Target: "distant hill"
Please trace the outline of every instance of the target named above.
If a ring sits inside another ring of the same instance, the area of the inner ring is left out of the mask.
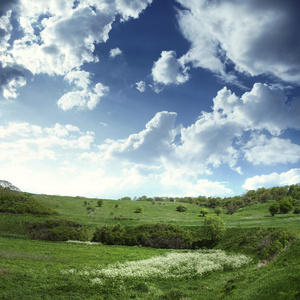
[[[57,213],[53,209],[41,203],[29,195],[23,193],[16,187],[7,181],[1,179],[0,184],[0,212],[4,212],[18,214],[22,214],[26,213],[40,215],[52,215]]]

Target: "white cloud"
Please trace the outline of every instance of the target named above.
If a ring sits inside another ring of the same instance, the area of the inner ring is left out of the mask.
[[[18,1],[12,0],[0,5],[0,51],[7,51],[0,54],[1,63],[0,72],[7,75],[1,79],[0,92],[4,93],[4,98],[17,98],[16,90],[26,83],[23,73],[19,70],[26,69],[34,74],[62,75],[67,80],[72,81],[72,74],[85,63],[97,62],[98,58],[94,53],[95,45],[107,41],[113,23],[119,15],[123,21],[133,18],[138,18],[141,13],[153,0],[132,1],[124,0],[105,1],[87,0],[77,1],[67,0],[33,1],[22,0]],[[19,37],[12,42],[10,38],[13,29],[10,18],[12,5],[16,5],[14,8],[17,14],[19,23]],[[89,107],[94,107],[97,101],[93,95],[87,96],[81,92],[74,94],[76,106],[84,103],[83,98],[92,97]],[[117,48],[112,51],[112,55],[119,55],[121,51]],[[83,80],[76,79],[84,90],[83,84],[88,85]],[[67,102],[73,101],[63,99]],[[69,98],[69,94],[64,98]]]
[[[0,141],[0,148],[1,154],[0,161],[7,163],[20,163],[32,161],[37,161],[46,159],[55,160],[58,158],[58,154],[62,149],[83,150],[89,150],[94,140],[94,134],[91,132],[81,133],[78,127],[71,125],[62,125],[57,123],[52,127],[43,128],[39,126],[31,125],[27,123],[10,123],[6,126],[0,126],[0,138],[5,140]]]
[[[109,87],[105,86],[101,83],[97,83],[93,89],[89,88],[81,90],[72,91],[65,94],[59,99],[57,103],[58,107],[62,109],[63,110],[69,110],[75,108],[73,107],[77,107],[80,109],[89,109],[91,110],[95,108],[100,101],[102,97],[106,96],[107,95],[109,91]]]
[[[259,136],[254,136],[245,146],[245,156],[247,160],[255,165],[262,164],[269,165],[273,165],[281,163],[285,164],[290,163],[297,163],[300,159],[300,146],[292,143],[290,139],[283,139],[275,137],[268,139],[264,134]]]
[[[116,0],[116,7],[118,11],[122,16],[123,20],[127,20],[130,18],[138,18],[141,12],[145,9],[152,3],[152,0]]]
[[[110,52],[110,57],[113,58],[114,58],[119,55],[122,55],[122,51],[117,47],[118,48],[111,49]]]
[[[94,0],[90,0],[80,1],[77,6],[73,6],[73,1],[68,0],[62,1],[55,0],[49,1],[40,1],[37,3],[21,0],[20,17],[20,24],[24,34],[23,38],[15,41],[12,54],[16,61],[28,69],[34,74],[43,73],[64,75],[75,68],[79,68],[84,62],[95,62],[99,59],[94,56],[95,43],[96,44],[108,41],[110,31],[117,15],[119,14],[126,20],[131,17],[136,18],[153,1],[131,1],[119,0],[108,2],[101,2]],[[38,27],[37,22],[41,18],[43,19]]]
[[[201,0],[197,1],[183,0],[177,0],[185,9],[178,12],[178,18],[181,31],[185,38],[191,43],[191,47],[187,54],[182,57],[185,63],[191,63],[195,67],[205,68],[220,74],[225,73],[225,67],[228,62],[233,62],[237,71],[249,73],[253,76],[266,73],[271,73],[283,80],[300,83],[300,66],[298,37],[299,20],[298,16],[299,4],[297,0],[287,1],[276,0],[258,1],[254,0],[244,1],[225,0],[221,1],[211,1]]]
[[[116,157],[121,157],[128,160],[136,162],[142,162],[155,163],[160,162],[160,158],[163,156],[167,156],[172,150],[172,144],[176,134],[176,130],[174,126],[175,119],[177,115],[176,113],[163,111],[156,114],[153,119],[146,124],[146,128],[142,131],[138,133],[130,135],[127,139],[114,141],[110,139],[107,143],[100,146],[100,150],[103,151],[103,156],[107,158]]]
[[[187,70],[181,62],[181,61],[176,58],[176,53],[173,51],[162,51],[161,56],[154,64],[152,71],[152,75],[154,82],[159,83],[166,85],[173,84],[181,84],[185,82],[189,79],[189,75],[187,74]]]
[[[275,172],[271,174],[265,175],[255,176],[246,180],[244,185],[242,186],[247,190],[251,190],[263,187],[283,186],[287,185],[298,184],[300,181],[300,169],[296,168],[279,174]]]
[[[137,90],[139,90],[141,93],[146,91],[146,85],[144,81],[138,81],[140,82],[136,82],[136,86]]]
[[[73,71],[68,72],[64,78],[70,84],[74,83],[73,84],[78,88],[85,89],[87,89],[91,83],[90,77],[91,75],[90,73],[85,71],[77,70],[76,71],[72,70]]]
[[[239,97],[226,88],[219,91],[213,102],[212,112],[202,112],[197,121],[187,127],[175,126],[176,113],[168,112],[157,113],[153,119],[147,123],[145,129],[137,133],[132,134],[123,140],[108,140],[99,147],[99,153],[89,153],[84,156],[96,161],[105,161],[118,159],[134,163],[138,163],[146,165],[159,165],[166,169],[184,167],[198,174],[206,174],[210,167],[216,168],[226,163],[233,170],[242,175],[242,169],[237,163],[245,158],[254,164],[262,163],[266,164],[287,163],[296,163],[299,159],[298,151],[300,146],[292,144],[290,141],[277,138],[286,128],[300,129],[299,121],[300,109],[299,102],[285,103],[285,98],[281,90],[261,84],[255,84],[252,90]],[[256,130],[257,136],[267,129],[271,135],[275,135],[271,139],[263,138],[253,138],[248,142],[245,133]],[[284,156],[276,155],[276,151],[284,152]],[[259,149],[261,156],[257,158],[255,154]]]

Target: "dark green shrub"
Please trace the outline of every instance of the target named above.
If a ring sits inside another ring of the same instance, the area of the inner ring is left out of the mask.
[[[134,212],[137,213],[142,213],[143,212],[143,208],[141,206],[137,206],[139,207],[136,207]]]
[[[176,207],[176,211],[181,212],[185,212],[187,209],[187,207],[183,205],[180,205]]]
[[[94,242],[100,242],[107,245],[125,245],[126,235],[125,228],[119,224],[118,224],[114,226],[108,226],[106,225],[96,228],[96,232],[95,230],[92,240]]]
[[[279,201],[280,211],[281,213],[285,214],[292,210],[292,205],[289,200],[288,198],[285,198]]]
[[[102,207],[103,203],[103,200],[101,199],[97,201],[97,205],[98,207]]]
[[[280,207],[278,202],[274,202],[270,204],[269,208],[268,208],[272,216],[273,216],[277,213],[279,212]]]
[[[190,248],[192,244],[192,239],[189,233],[181,227],[173,225],[167,224],[139,225],[141,226],[131,227],[125,228],[119,224],[115,226],[104,226],[97,228],[93,236],[92,241],[96,242],[100,242],[104,244],[111,245],[126,245],[130,246],[137,245],[141,245],[147,247],[159,248],[178,249]]]
[[[27,223],[27,228],[30,232],[30,236],[32,239],[36,239],[54,241],[81,240],[86,240],[87,238],[84,228],[78,223],[73,221],[63,220],[47,220],[44,222]]]
[[[296,214],[300,214],[300,207],[297,207],[295,208],[293,213]]]

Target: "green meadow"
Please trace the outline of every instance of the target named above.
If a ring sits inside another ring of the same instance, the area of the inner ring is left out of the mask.
[[[272,299],[300,299],[300,214],[294,214],[292,210],[284,214],[279,213],[272,217],[268,209],[273,200],[253,204],[241,207],[230,215],[223,206],[219,216],[224,222],[226,230],[218,240],[209,244],[202,244],[198,241],[192,249],[164,249],[139,246],[107,245],[100,242],[91,242],[96,228],[118,226],[127,229],[146,224],[172,224],[191,232],[194,240],[203,235],[204,221],[208,216],[216,216],[215,209],[208,206],[207,216],[200,214],[201,206],[189,203],[184,203],[186,210],[182,212],[177,211],[178,202],[160,201],[102,200],[99,207],[97,199],[43,195],[31,195],[32,198],[56,212],[50,215],[24,214],[0,212],[0,299],[152,299]],[[84,233],[80,241],[54,241],[35,239],[29,234],[34,225],[49,221],[53,222],[64,220],[80,224]],[[136,208],[141,207],[140,213]]]

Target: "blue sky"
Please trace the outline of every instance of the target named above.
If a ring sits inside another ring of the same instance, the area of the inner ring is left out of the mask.
[[[125,196],[229,196],[241,194],[250,189],[300,183],[300,65],[299,2],[295,0],[236,1],[174,0],[58,0],[38,1],[10,0],[0,4],[0,179],[9,181],[24,191],[53,194],[110,198],[116,199]]]

